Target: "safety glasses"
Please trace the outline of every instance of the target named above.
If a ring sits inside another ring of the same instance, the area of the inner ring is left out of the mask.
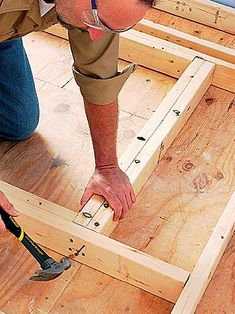
[[[91,0],[91,2],[92,10],[84,10],[82,14],[81,19],[82,23],[89,27],[111,33],[119,33],[127,31],[134,27],[135,24],[124,29],[112,29],[99,19],[97,11],[97,8],[95,0]]]

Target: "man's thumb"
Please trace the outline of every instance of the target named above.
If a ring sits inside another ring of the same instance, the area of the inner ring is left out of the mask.
[[[14,206],[10,203],[2,192],[0,194],[0,205],[3,209],[6,212],[10,215],[14,216],[18,216],[20,213],[16,210],[15,210]]]
[[[89,191],[85,191],[81,199],[80,204],[81,205],[80,210],[82,209],[94,194],[93,192]]]

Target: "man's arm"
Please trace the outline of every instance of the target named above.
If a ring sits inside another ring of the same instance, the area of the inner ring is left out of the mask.
[[[16,211],[13,206],[7,199],[3,193],[3,192],[0,191],[0,206],[9,214],[13,216],[18,216],[19,214],[20,213]],[[7,231],[4,224],[0,218],[0,234],[5,232]]]
[[[118,120],[118,102],[116,101],[110,104],[101,106],[99,105],[95,105],[87,101],[84,101],[85,105],[85,109],[90,128],[95,156],[95,162],[96,166],[95,171],[90,180],[86,188],[81,201],[82,208],[88,201],[92,195],[96,194],[104,196],[114,211],[114,220],[122,219],[135,201],[135,197],[133,189],[126,174],[119,168],[116,151]]]
[[[93,194],[98,194],[104,196],[114,210],[114,219],[117,220],[124,217],[127,211],[131,206],[135,200],[134,193],[127,176],[121,170],[118,166],[116,151],[116,143],[118,119],[118,105],[116,100],[123,85],[135,68],[135,65],[130,65],[121,72],[118,71],[118,56],[119,38],[118,34],[106,33],[98,41],[91,41],[88,31],[70,30],[69,35],[71,49],[74,59],[73,71],[75,79],[80,88],[82,95],[85,100],[85,108],[91,132],[94,149],[96,164],[95,171],[90,180],[81,201],[83,207]]]

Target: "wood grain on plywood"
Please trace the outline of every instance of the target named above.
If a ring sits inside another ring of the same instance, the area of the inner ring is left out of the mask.
[[[141,191],[135,208],[129,212],[127,219],[118,225],[113,234],[114,238],[134,246],[137,238],[137,248],[146,250],[151,254],[155,254],[162,259],[192,271],[195,264],[211,232],[227,203],[234,188],[235,181],[234,172],[234,121],[235,117],[234,104],[234,95],[211,87],[205,95],[187,123]],[[141,242],[141,236],[137,236],[140,229],[149,235],[144,234],[145,242]],[[129,224],[132,229],[125,232]]]
[[[211,87],[206,94],[178,137],[171,146],[157,168],[147,182],[140,193],[135,206],[128,214],[127,218],[119,223],[112,236],[115,239],[157,256],[174,264],[182,265],[191,271],[194,267],[213,229],[225,207],[235,186],[234,167],[234,123],[235,119],[234,94]],[[151,313],[170,313],[172,305],[143,292],[119,283],[115,280],[93,271],[82,268],[76,275],[75,279],[69,285],[61,297],[52,309],[51,313],[62,313],[72,308],[92,314],[95,308],[99,308],[100,313],[119,313],[123,311],[136,312],[140,308],[142,312]],[[228,303],[227,307],[232,313],[233,305]],[[84,290],[78,283],[83,282]],[[86,302],[88,298],[92,302]],[[88,275],[89,280],[85,281]]]
[[[39,268],[39,264],[35,260],[22,245],[18,240],[7,234],[0,236],[0,271],[1,275],[0,292],[0,308],[5,314],[18,313],[22,314],[31,313],[35,313],[39,311],[42,313],[47,313],[48,311],[56,301],[69,282],[73,277],[80,265],[73,263],[69,272],[66,272],[55,281],[47,282],[35,282],[28,280],[35,272]],[[49,250],[45,251],[58,261],[61,257],[61,256]]]
[[[42,42],[42,37],[41,33],[36,32],[28,35],[24,37],[24,44],[27,49],[27,53],[31,63],[34,77],[35,78],[61,87],[69,81],[73,76],[71,68],[72,66],[73,60],[68,41],[64,40],[60,40],[45,33],[43,37],[43,45]]]
[[[215,226],[209,239],[203,251],[184,288],[173,309],[172,314],[194,314],[197,306],[200,301],[203,294],[217,267],[225,249],[227,246],[232,236],[235,229],[235,190],[231,197],[218,222]]]

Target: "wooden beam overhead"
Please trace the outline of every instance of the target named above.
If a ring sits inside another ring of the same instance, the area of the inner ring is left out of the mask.
[[[235,16],[235,10],[227,6],[216,3],[209,0],[166,0],[162,1],[156,1],[155,8],[184,18],[221,30],[228,33],[235,34],[235,22],[234,24]]]
[[[57,215],[56,211],[53,213],[43,208],[44,200],[40,206],[38,202],[30,204],[29,193],[23,191],[0,180],[0,189],[14,205],[21,214],[17,220],[31,237],[38,243],[59,253],[70,257],[74,260],[107,274],[120,280],[131,284],[144,290],[173,302],[177,300],[189,276],[188,272],[173,265],[167,263],[105,236],[78,225]]]

